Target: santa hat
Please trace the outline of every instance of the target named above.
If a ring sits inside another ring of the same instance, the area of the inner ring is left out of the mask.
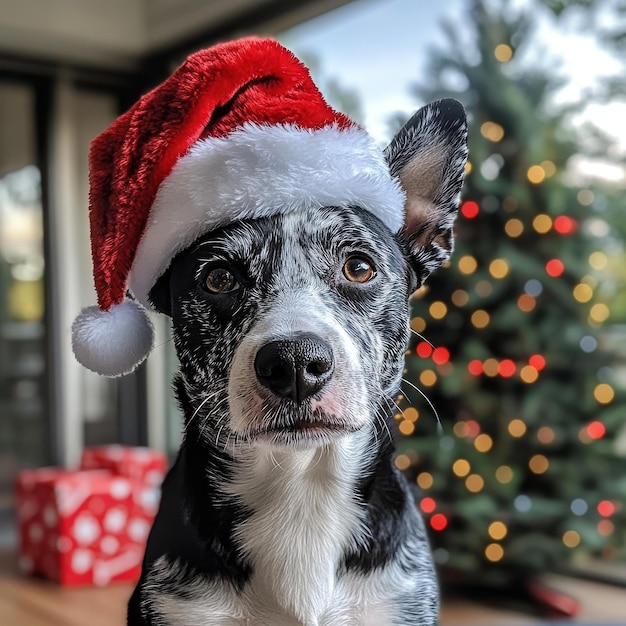
[[[293,54],[273,40],[250,38],[218,45],[191,55],[171,77],[147,94],[93,141],[90,152],[90,217],[93,269],[98,305],[83,310],[72,326],[72,347],[77,358],[86,368],[111,377],[130,372],[145,359],[153,346],[153,330],[144,308],[152,309],[148,295],[158,278],[165,272],[175,255],[192,244],[199,236],[235,220],[298,211],[308,207],[357,206],[378,216],[394,233],[403,222],[404,193],[390,174],[382,152],[362,128],[327,105],[305,67]]]

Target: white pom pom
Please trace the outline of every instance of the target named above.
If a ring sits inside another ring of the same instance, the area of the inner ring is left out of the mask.
[[[77,360],[85,367],[104,376],[115,377],[130,373],[145,359],[153,347],[154,329],[144,309],[136,302],[127,298],[118,305],[114,305],[107,312],[95,306],[85,308],[76,318],[72,326],[72,347]]]

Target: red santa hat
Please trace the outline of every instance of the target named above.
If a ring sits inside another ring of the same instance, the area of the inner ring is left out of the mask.
[[[153,346],[153,330],[144,308],[151,309],[148,293],[176,255],[202,235],[232,221],[325,206],[357,206],[378,216],[395,233],[403,223],[404,194],[396,180],[392,179],[381,150],[360,126],[330,107],[324,100],[305,67],[293,54],[273,40],[249,38],[214,46],[191,55],[171,77],[143,97],[93,141],[89,155],[90,173],[90,217],[93,272],[99,306],[84,308],[72,326],[73,353],[84,366],[103,375],[116,376],[130,372],[145,359]]]

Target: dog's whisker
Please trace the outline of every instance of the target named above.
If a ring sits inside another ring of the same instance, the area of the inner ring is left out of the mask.
[[[435,349],[435,345],[423,335],[420,333],[411,328],[410,327],[410,332],[422,340],[427,343],[434,349]]]
[[[440,436],[444,430],[443,429],[439,415],[434,405],[431,401],[422,390],[410,381],[403,377],[402,381],[407,384],[418,392],[426,401],[432,410],[437,421],[437,431]]]
[[[379,411],[376,411],[375,416],[376,416],[376,420],[381,424],[386,432],[388,437],[389,437],[389,441],[393,441],[393,438],[390,431],[387,423],[384,416],[379,413]],[[381,389],[381,394],[383,398],[386,398],[385,394],[384,394]]]
[[[171,337],[160,343],[155,345],[152,351],[154,352],[174,341],[174,337]]]

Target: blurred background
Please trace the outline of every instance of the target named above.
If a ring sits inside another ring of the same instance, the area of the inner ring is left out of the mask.
[[[495,586],[512,602],[555,603],[531,585],[538,572],[557,571],[626,587],[626,185],[626,4],[625,0],[301,0],[233,0],[227,3],[205,0],[24,0],[3,2],[0,14],[0,547],[14,545],[12,484],[20,468],[75,464],[84,446],[105,443],[148,445],[175,454],[182,426],[169,386],[176,362],[166,319],[155,319],[158,346],[137,373],[118,379],[103,379],[78,366],[69,345],[71,322],[80,308],[94,303],[87,218],[87,153],[90,140],[148,89],[167,76],[189,52],[224,39],[252,33],[274,35],[304,59],[329,102],[363,124],[383,147],[420,104],[441,97],[457,97],[467,106],[470,122],[470,153],[453,260],[415,294],[403,394],[398,399],[399,452],[396,463],[416,483],[443,580],[477,594]]]

